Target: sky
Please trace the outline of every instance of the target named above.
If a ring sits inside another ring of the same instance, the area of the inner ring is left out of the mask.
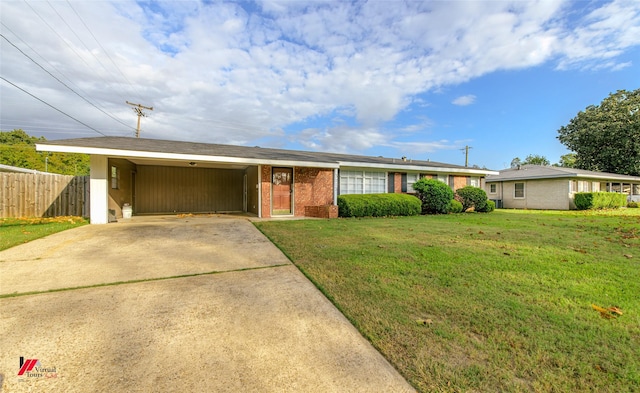
[[[407,158],[464,165],[467,151],[469,164],[494,170],[506,169],[514,158],[540,154],[555,164],[568,150],[557,140],[558,130],[589,105],[597,105],[613,91],[640,89],[640,1],[399,1],[269,1],[247,2],[195,1],[26,1],[4,0],[0,2],[0,131],[23,129],[31,135],[55,139],[106,136],[135,136],[138,117],[131,103],[153,108],[142,112],[140,137],[149,138]]]

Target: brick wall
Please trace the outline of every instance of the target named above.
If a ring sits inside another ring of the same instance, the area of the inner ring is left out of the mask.
[[[261,195],[261,209],[263,218],[267,218],[271,217],[271,173],[272,167],[267,165],[263,165],[261,171],[261,183],[260,187]]]
[[[467,177],[465,176],[456,176],[450,175],[454,177],[453,182],[453,186],[454,184],[453,190],[454,192],[459,189],[464,187],[467,186]]]
[[[333,169],[297,167],[294,170],[294,208],[295,216],[300,217],[307,216],[307,207],[312,206],[324,206],[333,205]],[[319,211],[311,209],[309,213]]]
[[[402,193],[402,173],[394,173],[394,193]]]

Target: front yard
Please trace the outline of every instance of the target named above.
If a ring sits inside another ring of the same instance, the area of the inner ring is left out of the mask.
[[[489,214],[465,214],[375,219],[348,219],[256,222],[256,226],[286,253],[292,260],[415,387],[424,392],[441,391],[538,391],[542,392],[587,391],[621,392],[640,390],[640,209],[625,209],[615,212],[547,212],[498,210]],[[607,311],[616,306],[623,314]]]
[[[81,217],[77,217],[63,216],[65,217],[43,218],[6,218],[0,219],[0,251],[24,243],[62,231],[83,225],[88,224],[88,220]]]

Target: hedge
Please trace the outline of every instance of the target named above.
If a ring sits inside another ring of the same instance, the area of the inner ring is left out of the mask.
[[[576,193],[573,199],[578,210],[585,210],[592,209],[590,210],[603,209],[616,209],[625,206],[627,202],[627,195],[625,194],[609,192],[585,192],[581,193]]]
[[[372,217],[395,216],[405,216],[420,215],[422,203],[418,198],[412,195],[388,193],[390,194],[354,194],[340,195],[338,199],[339,217]]]
[[[463,211],[467,211],[468,209],[473,208],[477,212],[481,212],[485,211],[487,202],[488,201],[486,192],[482,189],[477,187],[470,186],[466,186],[456,190],[455,194],[456,200],[460,201],[463,207]]]
[[[451,200],[449,208],[449,213],[460,213],[464,210],[463,209],[462,203],[454,199],[455,200]]]
[[[454,193],[448,185],[435,179],[431,179],[423,178],[413,184],[413,188],[417,191],[417,195],[422,202],[422,214],[447,214],[450,210],[451,206],[451,202],[454,196]]]

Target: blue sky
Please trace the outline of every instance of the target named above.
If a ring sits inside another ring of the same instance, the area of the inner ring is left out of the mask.
[[[407,1],[312,2],[292,1],[237,2],[144,1],[28,2],[9,0],[0,3],[1,37],[0,128],[4,131],[21,128],[33,135],[54,139],[105,135],[134,136],[137,118],[126,101],[154,107],[142,121],[142,137],[400,157],[464,164],[464,148],[469,145],[469,164],[496,170],[508,167],[513,158],[541,154],[554,163],[568,152],[556,139],[558,128],[568,123],[579,111],[596,104],[614,91],[640,89],[640,2],[636,1]]]

